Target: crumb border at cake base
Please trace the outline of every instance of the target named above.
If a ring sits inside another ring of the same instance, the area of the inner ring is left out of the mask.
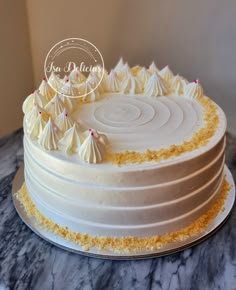
[[[81,246],[84,251],[88,251],[93,248],[100,250],[111,250],[118,253],[129,253],[133,252],[137,253],[143,251],[151,251],[158,250],[171,243],[181,241],[185,241],[192,237],[197,236],[205,231],[210,224],[222,210],[223,212],[225,201],[231,188],[231,186],[225,176],[224,178],[218,198],[214,204],[209,210],[188,226],[177,231],[168,233],[163,235],[159,235],[148,237],[117,237],[95,236],[90,235],[73,231],[66,227],[61,226],[55,223],[43,215],[37,208],[30,197],[25,182],[16,194],[16,197],[23,207],[28,217],[32,217],[36,219],[37,224],[47,230],[69,241]]]

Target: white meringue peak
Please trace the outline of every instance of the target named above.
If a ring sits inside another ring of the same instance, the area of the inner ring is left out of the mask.
[[[114,68],[114,71],[118,71],[122,70],[125,64],[122,57],[120,57],[119,61],[117,63]]]
[[[106,73],[107,75],[107,72],[105,68],[104,68],[99,64],[97,65],[92,68],[92,72],[98,76],[100,78],[102,78]]]
[[[79,155],[82,160],[88,163],[99,163],[103,161],[104,159],[105,150],[104,146],[95,135],[93,131],[90,131],[89,135],[88,136],[84,141],[79,150]]]
[[[129,77],[127,76],[131,74],[131,73],[128,63],[125,63],[123,67],[118,70],[119,69],[114,69],[114,71],[116,71],[118,78],[121,80],[126,79],[124,78]]]
[[[36,104],[42,108],[44,107],[45,103],[43,97],[38,90],[35,90],[27,97],[23,103],[22,108],[24,114],[26,114],[32,110],[35,104]]]
[[[45,78],[44,77],[39,87],[39,91],[43,97],[44,97],[47,102],[49,102],[55,94],[54,90],[51,87],[47,82]]]
[[[76,107],[77,98],[69,97],[63,95],[59,95],[60,98],[64,105],[64,106],[68,111],[73,112]]]
[[[48,80],[48,83],[55,92],[59,92],[58,91],[60,88],[62,84],[62,81],[59,76],[58,76],[53,72],[52,72]]]
[[[159,71],[159,75],[169,84],[169,83],[174,76],[173,72],[171,71],[168,65],[166,65],[163,69]]]
[[[54,125],[50,117],[47,123],[44,128],[39,137],[38,142],[45,150],[57,150],[58,148],[58,141],[60,137],[60,132],[58,128]]]
[[[36,119],[36,120],[32,125],[30,132],[30,137],[33,139],[37,139],[40,135],[42,132],[46,124],[46,122],[43,117],[42,114],[39,114]]]
[[[168,93],[168,88],[166,82],[162,77],[157,74],[153,74],[149,79],[146,84],[144,90],[144,95],[147,96],[160,96],[167,95]]]
[[[138,72],[137,77],[137,79],[139,79],[142,85],[142,89],[144,89],[145,85],[149,79],[151,75],[151,72],[144,67]]]
[[[80,147],[82,143],[82,139],[80,133],[77,123],[74,123],[74,125],[66,131],[63,138],[59,140],[58,144],[59,148],[68,154],[78,153]]]
[[[85,134],[87,134],[87,137],[92,131],[95,138],[97,138],[100,143],[105,147],[107,147],[107,146],[109,143],[109,141],[106,135],[104,134],[99,133],[97,130],[89,128]]]
[[[69,79],[68,75],[65,75],[63,79],[62,81],[61,79],[61,84],[64,85]]]
[[[102,93],[104,91],[103,84],[100,77],[95,73],[92,71],[91,73],[90,71],[89,77],[88,75],[87,81],[92,87],[97,89],[100,92],[98,93]]]
[[[75,86],[72,82],[71,80],[67,79],[66,81],[61,87],[59,91],[60,91],[60,93],[66,96],[71,96],[71,97],[75,96],[74,97],[78,96],[78,92]]]
[[[70,117],[67,111],[66,110],[65,108],[62,113],[57,116],[55,120],[55,123],[60,130],[61,132],[65,132],[66,131],[70,128],[72,127],[74,122],[73,121]]]
[[[154,61],[147,67],[148,72],[153,73],[151,74],[158,73],[159,73],[159,70],[156,65]]]
[[[84,82],[86,79],[86,78],[83,73],[77,70],[72,70],[69,75],[69,79],[73,82],[77,84]]]
[[[107,74],[106,81],[106,86],[105,90],[108,92],[119,92],[120,90],[121,84],[116,72],[113,70],[112,69],[108,75]]]
[[[96,101],[99,97],[100,95],[97,89],[94,90],[90,83],[86,81],[87,82],[85,82],[78,86],[78,90],[80,93],[80,95],[83,95],[82,100],[84,102],[89,102]]]
[[[170,87],[172,92],[177,95],[182,95],[184,92],[185,81],[182,77],[177,74],[177,75],[172,78],[170,83]]]
[[[122,92],[126,94],[138,94],[142,93],[143,89],[142,88],[142,84],[139,79],[134,76],[130,73],[122,82],[121,86],[122,88]]]
[[[198,80],[194,80],[193,82],[189,83],[188,84],[184,86],[184,96],[187,98],[191,99],[195,99],[201,97],[203,97],[204,94],[203,89]]]
[[[60,114],[62,113],[65,107],[65,105],[59,95],[55,95],[45,107],[45,111],[49,113],[53,118],[55,118]]]
[[[36,104],[35,103],[31,111],[28,112],[25,116],[25,121],[27,128],[27,129],[28,134],[32,129],[39,115],[41,115],[44,120],[46,121],[48,120],[48,116],[46,112],[40,107]]]

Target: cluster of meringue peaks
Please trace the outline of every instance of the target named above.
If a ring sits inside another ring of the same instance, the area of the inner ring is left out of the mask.
[[[174,75],[168,65],[159,70],[153,61],[147,68],[138,66],[138,65],[130,68],[128,64],[124,62],[122,58],[121,58],[115,67],[109,73],[105,72],[103,82],[102,81],[105,92],[120,93],[132,95],[140,94],[149,97],[154,97],[172,95],[183,96],[187,98],[194,99],[203,96],[203,90],[201,86],[197,80],[189,83],[188,81],[179,75]]]
[[[130,95],[143,95],[149,97],[154,97],[170,95],[174,95],[183,96],[192,99],[203,96],[203,90],[197,79],[190,83],[185,79],[178,75],[174,75],[168,65],[159,70],[153,61],[148,68],[137,66],[131,67],[121,58],[115,67],[108,73],[105,69],[102,75],[102,68],[98,66],[99,69],[92,71],[87,77],[81,72],[72,70],[69,75],[61,79],[58,75],[52,72],[47,82],[44,78],[35,94],[34,99],[36,99],[38,104],[42,107],[53,99],[57,93],[66,105],[70,109],[77,104],[83,102],[92,102],[98,100],[104,93],[120,93]],[[49,104],[49,110],[54,110],[54,106]],[[24,112],[28,110],[26,104],[23,108]],[[44,98],[37,97],[40,93]],[[73,98],[73,95],[75,97],[82,96],[79,98]],[[60,105],[58,104],[57,110],[59,110]],[[71,96],[71,98],[66,97]]]
[[[23,104],[23,110],[25,114],[24,119],[24,133],[29,136],[31,140],[36,142],[47,151],[56,150],[60,150],[70,155],[74,154],[78,154],[81,160],[90,163],[98,163],[103,161],[105,156],[108,142],[108,140],[106,136],[97,132],[96,130],[89,129],[89,130],[82,128],[78,122],[73,119],[73,106],[71,106],[71,99],[55,94],[57,95],[49,97],[49,89],[41,93],[41,90],[36,90],[30,94]],[[45,98],[48,96],[49,99]]]

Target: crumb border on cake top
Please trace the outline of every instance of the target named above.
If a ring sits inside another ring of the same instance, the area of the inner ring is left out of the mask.
[[[219,117],[217,113],[217,105],[209,98],[205,96],[201,97],[198,97],[197,100],[202,106],[204,111],[204,118],[205,126],[201,128],[193,134],[190,140],[185,141],[181,144],[176,145],[172,145],[167,148],[163,148],[158,150],[150,150],[148,149],[144,152],[130,151],[126,151],[118,153],[112,153],[108,154],[108,159],[114,164],[121,165],[128,164],[141,163],[153,161],[158,161],[165,160],[170,158],[179,156],[185,153],[190,152],[206,145],[209,141],[211,137],[213,137],[219,125]]]
[[[71,230],[67,227],[64,227],[57,224],[43,215],[37,208],[31,199],[25,183],[22,186],[16,194],[16,196],[29,218],[35,218],[38,225],[51,232],[69,241],[81,246],[84,251],[88,251],[93,248],[100,250],[111,250],[118,253],[127,253],[145,251],[153,251],[161,249],[166,245],[174,242],[183,241],[203,233],[209,225],[224,208],[225,201],[231,188],[230,184],[225,177],[224,178],[219,196],[213,206],[205,213],[188,226],[177,231],[158,236],[144,237],[116,237],[94,236],[83,233],[76,232]]]

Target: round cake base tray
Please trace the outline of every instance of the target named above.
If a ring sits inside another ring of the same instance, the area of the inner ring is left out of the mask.
[[[48,231],[41,226],[39,226],[34,218],[28,217],[23,207],[17,199],[15,194],[20,188],[24,181],[24,166],[22,165],[17,172],[13,181],[12,194],[13,202],[17,212],[22,220],[32,231],[45,240],[56,246],[68,251],[83,255],[97,258],[119,260],[130,260],[145,259],[167,255],[178,252],[193,246],[200,243],[204,241],[215,233],[223,226],[230,214],[234,204],[235,198],[235,187],[233,178],[228,168],[225,166],[224,170],[227,180],[231,184],[231,189],[227,196],[224,206],[224,210],[219,213],[214,220],[202,234],[193,237],[186,240],[170,243],[158,250],[152,251],[146,251],[135,253],[117,253],[112,251],[104,250],[91,249],[88,251],[83,250],[82,247],[63,238],[53,233]]]

